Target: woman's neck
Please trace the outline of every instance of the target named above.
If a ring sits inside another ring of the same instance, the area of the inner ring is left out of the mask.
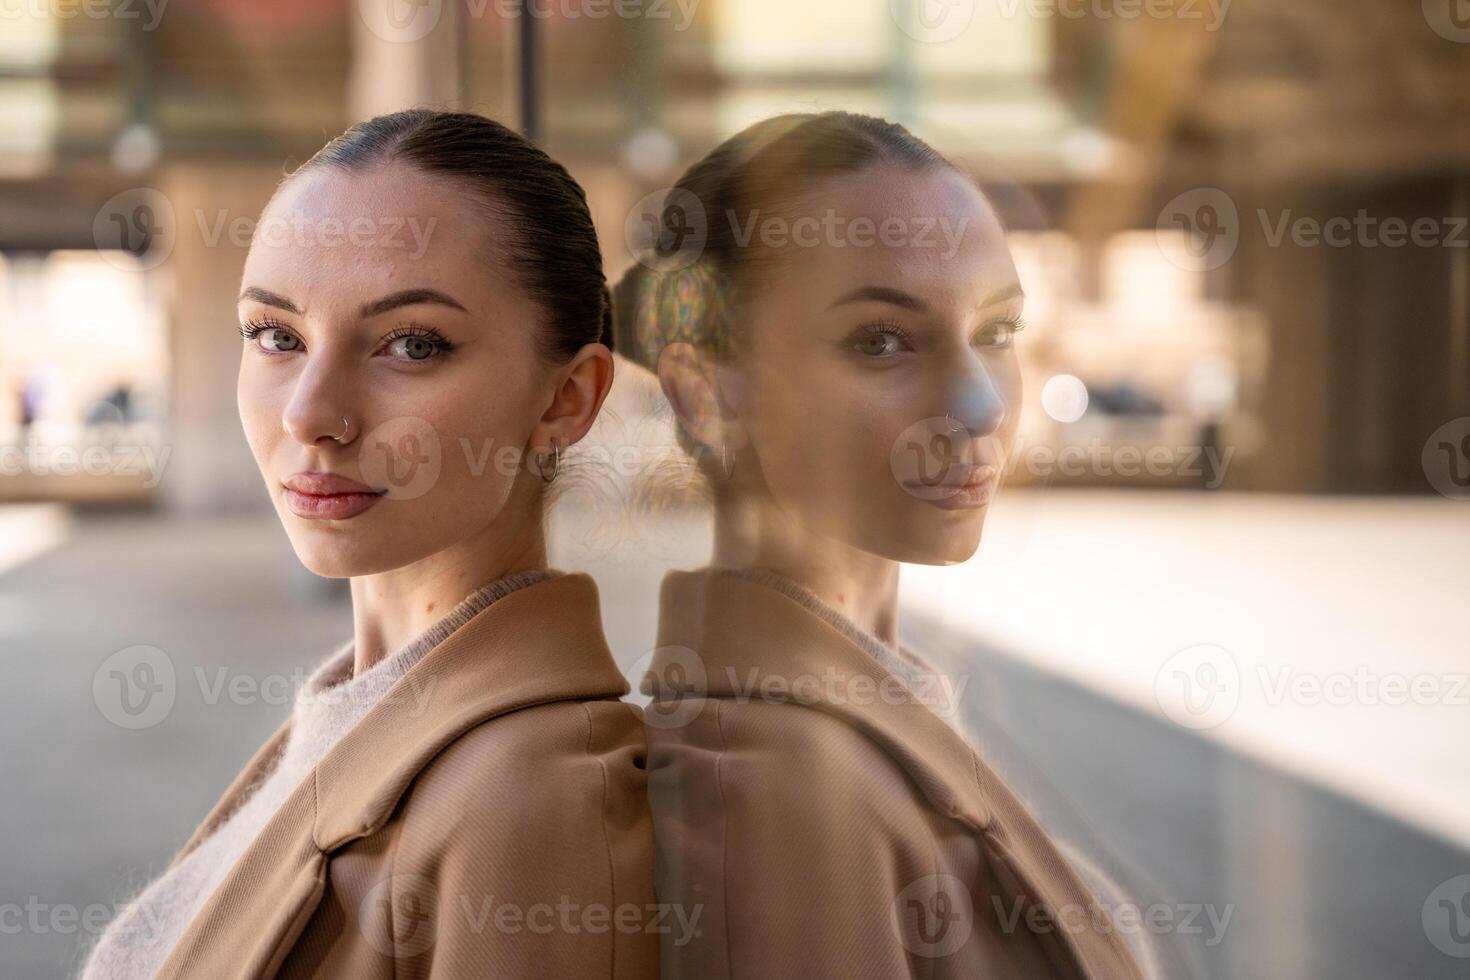
[[[358,676],[416,638],[477,589],[513,573],[547,568],[547,555],[544,531],[540,519],[510,531],[493,525],[476,535],[411,565],[351,579],[354,625],[354,676]]]
[[[781,574],[803,586],[847,618],[889,646],[897,646],[897,592],[900,564],[799,527],[774,506],[731,507],[722,505],[716,509],[712,565],[724,568],[765,568]]]

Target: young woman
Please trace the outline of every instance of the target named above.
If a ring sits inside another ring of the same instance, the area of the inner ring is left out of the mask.
[[[1137,978],[1141,968],[1078,869],[958,729],[956,687],[896,640],[899,562],[955,563],[972,556],[1014,437],[1021,389],[1015,349],[1024,298],[1000,223],[975,183],[900,126],[864,116],[826,113],[773,118],[738,134],[690,169],[668,196],[658,245],[618,287],[620,344],[657,373],[681,432],[713,487],[715,534],[711,567],[668,575],[662,587],[659,640],[649,675],[650,792],[658,842],[660,899],[704,902],[703,931],[694,942],[664,946],[665,977],[840,977]]]
[[[565,454],[591,427],[612,381],[609,302],[598,244],[582,190],[560,165],[507,128],[477,115],[409,110],[353,126],[284,181],[263,215],[246,262],[238,311],[243,344],[238,386],[239,415],[271,500],[300,560],[318,575],[350,578],[355,634],[310,677],[288,720],[247,766],[181,852],[100,940],[85,971],[92,978],[649,977],[656,969],[652,908],[652,843],[643,769],[644,733],[602,634],[596,589],[589,576],[548,570],[541,501]]]

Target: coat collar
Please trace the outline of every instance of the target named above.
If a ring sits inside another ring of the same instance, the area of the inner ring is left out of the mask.
[[[728,569],[669,572],[661,588],[659,641],[643,688],[658,694],[647,712],[657,712],[662,701],[673,711],[683,695],[798,702],[836,716],[870,737],[901,763],[938,811],[979,831],[991,824],[991,813],[982,790],[985,778],[969,745],[938,714],[908,694],[907,684],[842,632],[789,595]]]
[[[911,697],[874,695],[869,692],[906,690],[898,678],[855,641],[792,596],[732,570],[704,569],[668,573],[661,589],[659,643],[641,687],[655,698],[644,710],[652,725],[665,726],[658,712],[677,712],[675,723],[687,723],[709,708],[704,698],[751,698],[799,703],[836,716],[872,740],[900,764],[935,809],[967,827],[1022,880],[1033,897],[1051,909],[1096,899],[1019,799],[961,735],[930,708]],[[1115,930],[1060,930],[1086,977],[1135,980],[1142,975]],[[751,683],[765,677],[777,682],[763,691]],[[816,679],[804,692],[795,686],[802,677]]]
[[[596,585],[588,575],[578,573],[558,576],[518,590],[492,603],[428,652],[349,733],[342,738],[291,795],[253,841],[178,942],[157,978],[179,980],[185,977],[258,978],[273,976],[315,909],[324,890],[327,855],[348,842],[372,834],[387,823],[404,792],[427,763],[456,738],[489,719],[529,706],[563,700],[616,699],[629,690],[602,633]],[[241,803],[244,790],[262,777],[289,733],[289,720],[253,758],[178,857],[190,852]]]

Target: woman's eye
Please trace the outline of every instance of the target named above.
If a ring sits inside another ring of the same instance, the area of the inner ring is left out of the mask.
[[[892,355],[900,352],[906,347],[905,338],[896,331],[886,330],[868,332],[857,339],[853,345],[854,350],[867,357],[880,357]]]
[[[299,338],[287,331],[279,329],[273,329],[262,333],[262,346],[269,350],[281,352],[293,351],[299,348],[300,344]]]
[[[1015,334],[1023,327],[1019,321],[999,321],[988,325],[977,332],[974,338],[974,343],[980,346],[1003,348],[1011,345]]]
[[[300,338],[290,331],[280,327],[258,326],[242,330],[248,340],[253,340],[262,350],[272,353],[288,353],[301,349],[302,344]]]
[[[419,336],[405,336],[393,340],[388,344],[386,349],[393,356],[408,360],[424,360],[434,355],[439,348],[430,338]]]

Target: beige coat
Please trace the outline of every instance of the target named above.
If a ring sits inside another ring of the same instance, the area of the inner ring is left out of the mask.
[[[389,695],[335,746],[267,824],[185,932],[158,976],[163,980],[247,978],[411,978],[648,977],[657,973],[650,820],[645,797],[644,738],[637,710],[617,700],[628,689],[602,637],[596,587],[587,575],[571,573],[524,588],[496,601],[436,646],[397,683],[429,694],[426,709],[413,697]],[[267,769],[287,732],[283,726],[254,757],[184,848],[181,858],[215,828]]]
[[[971,746],[934,711],[919,702],[871,652],[798,599],[735,572],[672,572],[662,585],[659,645],[644,687],[656,696],[644,713],[649,735],[649,788],[658,845],[658,889],[662,902],[703,902],[702,932],[693,942],[663,944],[662,976],[681,980],[954,977],[1134,980],[1142,974],[1120,936],[1059,848]]]

